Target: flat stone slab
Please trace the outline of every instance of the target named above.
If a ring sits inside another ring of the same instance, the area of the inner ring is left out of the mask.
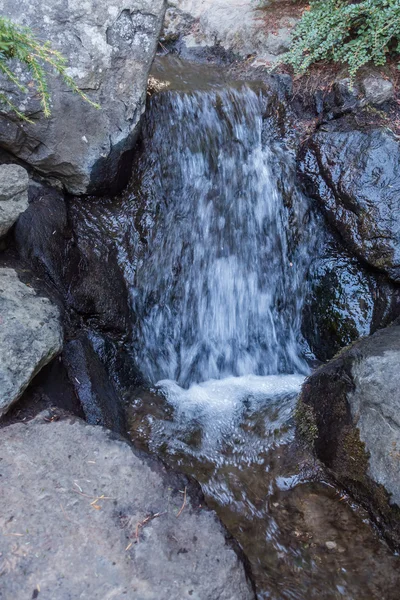
[[[0,550],[1,600],[29,598],[67,600],[83,599],[120,600],[254,600],[254,594],[235,551],[227,544],[223,528],[212,512],[190,499],[181,480],[170,474],[159,464],[145,457],[138,457],[126,442],[113,438],[105,429],[88,425],[78,419],[66,419],[48,422],[43,412],[33,421],[4,428],[1,432],[0,455]]]
[[[188,59],[193,51],[215,47],[220,47],[242,58],[246,58],[250,55],[254,55],[261,65],[272,64],[279,61],[278,57],[288,50],[292,37],[292,30],[298,21],[297,17],[290,16],[277,11],[274,20],[273,28],[268,26],[271,19],[263,9],[267,4],[250,0],[169,0],[163,32],[163,40],[168,41],[181,37],[181,42],[185,48],[183,53]]]

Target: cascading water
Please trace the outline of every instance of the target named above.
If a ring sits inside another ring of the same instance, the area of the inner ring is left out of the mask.
[[[397,578],[388,586],[386,574],[396,573],[397,563],[345,502],[343,493],[328,485],[308,451],[293,444],[293,411],[300,386],[308,371],[307,346],[301,335],[302,310],[308,290],[309,268],[316,253],[318,230],[307,199],[296,189],[294,159],[278,130],[273,94],[249,86],[165,92],[152,98],[144,120],[140,159],[136,165],[133,180],[116,213],[103,216],[118,242],[119,258],[131,291],[134,328],[133,351],[137,366],[156,390],[136,389],[126,406],[131,440],[158,455],[175,468],[194,476],[201,484],[205,497],[245,552],[251,566],[259,600],[335,600],[339,598],[380,598],[379,585],[391,587],[387,599],[397,598]],[[339,548],[334,557],[326,544]],[[375,579],[380,577],[376,595]]]
[[[140,258],[133,287],[136,339],[136,362],[150,381],[154,383],[161,379],[175,380],[184,388],[195,382],[232,376],[308,373],[301,330],[301,313],[307,285],[307,271],[312,253],[307,217],[308,202],[294,189],[294,159],[274,138],[272,120],[264,117],[269,98],[264,93],[245,86],[239,89],[212,90],[188,93],[170,92],[154,98],[144,126],[145,149],[142,167],[148,195],[147,202],[157,214],[147,251]]]

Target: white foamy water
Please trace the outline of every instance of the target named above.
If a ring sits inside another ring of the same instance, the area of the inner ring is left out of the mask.
[[[234,454],[240,453],[245,447],[245,461],[254,460],[260,452],[270,446],[273,441],[271,435],[287,424],[291,416],[296,399],[305,377],[301,375],[281,375],[261,376],[250,375],[208,381],[192,385],[187,389],[180,387],[175,381],[165,380],[158,382],[156,387],[174,409],[174,422],[166,421],[153,427],[153,439],[161,435],[167,441],[170,451],[183,450],[192,454],[201,454],[214,461],[219,461],[218,454],[223,444],[230,446]],[[186,444],[181,434],[197,431],[201,431],[201,442],[197,448]],[[263,435],[255,437],[251,431],[253,418],[262,423]],[[247,430],[241,427],[246,421],[249,425]],[[156,443],[160,444],[159,437]]]

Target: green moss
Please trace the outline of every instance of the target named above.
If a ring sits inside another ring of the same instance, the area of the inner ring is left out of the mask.
[[[301,440],[310,448],[314,448],[314,443],[318,436],[318,429],[315,414],[313,408],[303,402],[300,397],[294,415],[296,426],[296,430]]]
[[[346,476],[350,476],[354,480],[362,483],[366,483],[366,475],[368,467],[368,455],[366,451],[365,444],[361,441],[359,431],[358,429],[351,429],[346,435],[343,440],[343,444],[342,453]]]

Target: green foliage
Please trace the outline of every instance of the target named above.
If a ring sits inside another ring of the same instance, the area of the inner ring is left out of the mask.
[[[46,67],[50,67],[57,74],[61,76],[67,86],[84,100],[98,109],[100,107],[93,102],[80,90],[75,82],[67,73],[67,61],[60,53],[52,49],[48,42],[43,43],[39,41],[29,29],[18,25],[5,18],[0,17],[0,71],[23,93],[38,93],[45,117],[49,117],[51,113],[50,106],[50,94],[48,88]],[[29,70],[32,80],[28,90],[22,82],[15,68],[18,62],[22,64]],[[31,122],[12,102],[4,92],[0,92],[0,100],[14,111],[21,119]]]
[[[366,0],[349,2],[349,0],[315,0],[310,2],[310,8],[304,12],[301,20],[295,30],[291,49],[284,57],[284,62],[293,66],[296,73],[302,74],[314,63],[324,60],[347,64],[351,80],[363,65],[372,62],[377,66],[385,65],[389,52],[400,53],[400,0]]]

